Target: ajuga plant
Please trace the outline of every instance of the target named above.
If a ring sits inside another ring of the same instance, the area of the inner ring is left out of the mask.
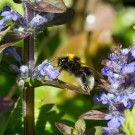
[[[39,86],[46,85],[62,88],[67,87],[72,90],[76,90],[77,92],[77,87],[63,82],[58,80],[57,77],[59,76],[60,72],[58,69],[54,68],[48,60],[44,60],[40,65],[35,66],[34,53],[34,48],[35,44],[34,40],[38,34],[42,32],[44,28],[46,30],[48,26],[59,25],[63,24],[71,20],[73,16],[73,10],[65,6],[63,0],[56,0],[52,1],[44,0],[37,1],[37,0],[33,1],[27,0],[12,0],[17,4],[22,4],[24,10],[24,14],[22,15],[17,12],[7,5],[0,11],[0,55],[1,58],[0,63],[0,72],[3,73],[13,75],[16,79],[16,83],[13,87],[9,92],[9,94],[5,97],[1,97],[0,110],[2,114],[4,112],[14,104],[14,101],[11,99],[15,90],[18,86],[23,88],[22,92],[23,94],[23,108],[24,134],[31,135],[35,135],[34,122],[34,88]],[[14,45],[17,41],[23,40],[23,47],[19,47]],[[0,134],[4,134],[4,128],[1,128]]]
[[[9,92],[6,97],[0,97],[0,114],[4,113],[7,109],[13,106],[14,102],[12,98],[14,92],[17,87],[22,87],[23,98],[22,102],[23,106],[23,119],[24,135],[35,135],[34,120],[34,88],[47,85],[60,88],[67,89],[84,94],[90,95],[89,91],[77,86],[70,84],[64,82],[58,79],[62,69],[60,70],[56,68],[51,65],[51,61],[45,59],[40,65],[35,65],[34,54],[34,48],[35,44],[34,40],[38,34],[48,27],[52,27],[54,25],[58,25],[63,24],[67,22],[72,19],[73,14],[73,10],[65,6],[63,0],[37,0],[33,1],[27,0],[13,0],[15,3],[22,4],[24,10],[24,14],[22,15],[12,9],[8,6],[3,7],[3,8],[0,12],[1,19],[0,20],[0,72],[3,73],[13,75],[16,79],[16,83]],[[94,96],[93,100],[96,105],[101,102],[104,106],[104,108],[97,109],[91,110],[81,115],[78,120],[75,124],[75,128],[62,123],[56,123],[56,127],[65,135],[90,135],[94,134],[101,135],[109,135],[130,133],[126,125],[130,123],[128,120],[130,115],[125,112],[126,108],[132,110],[135,100],[135,80],[134,76],[135,72],[135,46],[131,46],[130,48],[123,49],[120,44],[114,51],[114,52],[108,55],[109,60],[103,60],[102,63],[104,66],[100,74],[106,78],[101,78],[96,79],[92,78],[92,82],[95,80],[98,85],[103,91],[98,94]],[[64,57],[60,57],[60,62],[64,63],[66,60],[74,60],[74,62],[68,61],[68,65],[66,64],[62,66],[64,69],[73,73],[73,69],[75,68],[83,70],[83,77],[79,74],[82,78],[82,82],[88,86],[90,82],[86,75],[91,76],[92,70],[87,66],[81,62],[80,58],[73,55]],[[105,126],[96,126],[92,129],[86,126],[84,119],[91,120],[103,120],[106,122]],[[15,46],[15,42],[23,40],[23,47]],[[47,108],[41,108],[41,113],[43,116],[44,110],[48,110],[53,106],[48,106]],[[4,134],[4,128],[0,123],[0,134]],[[72,67],[68,70],[66,69],[70,67],[70,64]],[[46,124],[44,123],[40,123],[41,125]],[[74,75],[79,75],[77,73]]]

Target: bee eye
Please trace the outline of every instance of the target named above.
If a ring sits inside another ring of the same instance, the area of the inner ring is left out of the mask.
[[[63,59],[60,61],[65,62],[66,62],[66,59]]]

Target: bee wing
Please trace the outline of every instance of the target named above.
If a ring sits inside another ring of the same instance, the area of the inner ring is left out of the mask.
[[[90,68],[94,76],[102,79],[104,78],[100,73],[91,67],[87,65],[81,61],[81,65],[84,66],[86,66]]]

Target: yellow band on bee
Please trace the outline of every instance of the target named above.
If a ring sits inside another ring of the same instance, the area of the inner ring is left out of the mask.
[[[76,56],[73,54],[67,54],[67,55],[69,59],[70,60],[74,60],[72,59]]]

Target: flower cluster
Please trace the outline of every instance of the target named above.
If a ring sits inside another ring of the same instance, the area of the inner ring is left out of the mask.
[[[25,79],[29,77],[32,78],[39,80],[41,80],[45,79],[45,76],[47,76],[49,80],[53,80],[53,79],[57,78],[57,75],[58,77],[60,73],[58,69],[56,69],[47,61],[45,61],[40,64],[33,69],[30,70],[28,67],[29,66],[23,65],[23,63],[21,57],[18,53],[18,52],[20,48],[13,46],[14,47],[8,46],[10,47],[5,48],[2,53],[6,56],[7,55],[11,57],[9,58],[13,58],[12,59],[11,63],[8,63],[9,67],[10,67],[10,71],[20,79]]]
[[[17,12],[13,10],[10,10],[12,9],[8,6],[5,6],[1,12],[0,10],[0,15],[2,18],[0,21],[0,30],[1,32],[2,28],[6,26],[5,22],[7,21],[11,21],[15,22],[13,24],[13,28],[15,32],[18,29],[19,32],[19,28],[23,28],[25,30],[23,31],[30,32],[31,32],[31,28],[34,29],[41,28],[39,27],[48,22],[48,18],[47,20],[46,17],[43,16],[38,13],[35,14],[35,15],[28,25],[26,25],[26,21],[24,17],[22,16]]]
[[[130,108],[132,108],[135,101],[135,56],[135,45],[134,45],[129,48],[125,49],[122,49],[122,46],[118,46],[115,50],[114,53],[109,54],[108,56],[109,60],[103,60],[102,63],[104,66],[102,70],[101,69],[101,74],[107,77],[109,82],[109,84],[106,82],[105,82],[101,85],[108,93],[102,92],[98,97],[97,94],[94,98],[94,100],[96,103],[103,102],[101,103],[109,106],[109,114],[106,114],[105,118],[103,119],[108,120],[110,121],[107,123],[108,127],[103,129],[103,134],[110,134],[111,130],[116,131],[116,133],[120,132],[120,128],[125,117],[123,113],[125,109]]]
[[[30,26],[34,28],[39,27],[37,26],[43,25],[43,24],[48,22],[48,19],[38,14],[36,14],[34,18],[33,16],[33,18],[30,22]]]
[[[48,79],[51,80],[52,80],[58,77],[60,73],[59,70],[55,69],[48,61],[45,61],[43,62],[32,70],[33,71],[29,72],[28,66],[22,65],[20,68],[21,76],[22,78],[26,78],[30,77],[38,80],[41,80],[45,78],[45,76],[48,76]]]
[[[4,26],[6,26],[5,22],[8,21],[12,21],[10,20],[15,21],[16,21],[21,18],[21,16],[18,12],[14,11],[13,12],[9,6],[5,6],[1,12],[0,11],[0,16],[4,17],[0,20],[0,32],[1,30]]]
[[[21,31],[18,30],[23,30],[22,32],[27,32],[25,33],[30,32],[30,33],[34,30],[32,29],[38,30],[42,30],[44,24],[48,22],[51,18],[52,20],[52,15],[51,17],[49,13],[45,13],[44,15],[44,13],[36,12],[35,13],[33,17],[29,23],[27,25],[26,20],[26,18],[22,16],[17,12],[13,10],[10,10],[12,9],[8,6],[5,6],[1,12],[0,10],[0,15],[2,18],[0,21],[0,30],[1,32],[2,28],[6,26],[5,22],[7,21],[11,21],[15,22],[13,24],[13,30],[16,31],[21,32]]]

